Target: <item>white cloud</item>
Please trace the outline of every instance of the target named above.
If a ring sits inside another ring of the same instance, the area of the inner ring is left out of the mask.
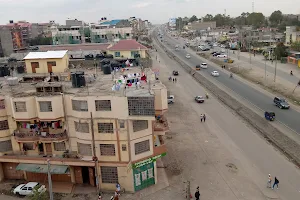
[[[132,6],[132,7],[137,8],[143,8],[148,6],[152,4],[151,2],[140,2],[142,3],[138,3]]]

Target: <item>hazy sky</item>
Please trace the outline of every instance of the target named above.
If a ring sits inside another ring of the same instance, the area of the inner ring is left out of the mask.
[[[65,19],[69,18],[72,19],[76,18],[88,22],[96,22],[102,17],[106,17],[110,19],[115,19],[128,18],[131,16],[149,20],[153,23],[160,23],[167,22],[170,17],[191,16],[195,14],[198,17],[204,16],[208,13],[213,14],[222,13],[226,13],[232,16],[237,16],[244,12],[252,12],[252,2],[254,2],[254,12],[261,12],[265,15],[270,15],[275,10],[280,10],[284,13],[300,14],[300,8],[297,4],[298,0],[0,0],[0,24],[6,24],[10,20],[18,21],[19,20],[26,20],[30,22],[47,22],[50,20],[54,20],[59,23],[65,23]]]

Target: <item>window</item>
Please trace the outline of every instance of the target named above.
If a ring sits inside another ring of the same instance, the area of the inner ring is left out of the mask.
[[[140,53],[137,51],[131,51],[131,57],[134,58],[136,57],[134,56]]]
[[[126,36],[129,37],[130,35],[130,33],[126,33]]]
[[[146,140],[141,142],[135,143],[135,155],[137,155],[145,152],[150,151],[150,141],[148,140]]]
[[[56,66],[56,61],[51,61],[53,62],[47,62],[47,66],[51,65],[52,66]]]
[[[121,57],[120,52],[115,52],[115,57],[120,57],[120,55]]]
[[[143,130],[148,129],[148,121],[146,120],[134,120],[132,121],[133,127],[133,132],[135,132]]]
[[[0,130],[8,130],[9,129],[8,122],[7,120],[3,120],[5,121],[0,121]]]
[[[122,151],[127,151],[127,147],[126,144],[122,144]]]
[[[31,62],[31,66],[35,68],[39,68],[39,62]]]
[[[100,151],[101,155],[106,156],[115,156],[115,145],[113,144],[100,144]]]
[[[101,171],[102,183],[118,183],[118,174],[117,167],[111,167],[105,166],[101,166]]]
[[[89,124],[87,122],[83,123],[78,122],[74,121],[75,126],[75,130],[78,132],[85,133],[89,133]]]
[[[26,151],[30,150],[34,150],[34,144],[32,143],[23,143],[23,150]]]
[[[87,101],[76,100],[72,100],[72,109],[76,111],[88,111],[88,106]]]
[[[82,155],[88,156],[92,156],[92,149],[91,144],[89,144],[77,143],[78,149],[78,153]]]
[[[54,144],[54,150],[57,151],[65,151],[66,149],[66,147],[65,142],[56,142],[52,143]]]
[[[96,111],[111,111],[111,101],[109,100],[95,100],[95,103]]]
[[[0,109],[5,109],[5,103],[4,99],[2,100],[0,100]]]
[[[40,108],[40,112],[52,112],[52,102],[50,101],[40,101],[39,104]]]
[[[15,111],[18,112],[27,112],[26,106],[26,102],[14,102]]]
[[[119,120],[119,128],[125,128],[125,121],[123,120]]]
[[[127,97],[128,99],[128,103],[129,115],[132,116],[138,115],[149,116],[153,116],[155,115],[154,102],[154,97]]]
[[[114,133],[113,127],[113,123],[98,123],[98,132],[101,133]]]
[[[3,152],[12,151],[12,145],[11,140],[6,140],[8,141],[1,141],[0,144],[0,152]]]

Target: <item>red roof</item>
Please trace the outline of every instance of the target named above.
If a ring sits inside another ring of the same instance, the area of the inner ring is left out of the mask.
[[[146,49],[148,48],[143,45],[139,43],[135,40],[120,40],[119,42],[112,46],[107,49],[114,51],[118,51],[135,50],[148,50]]]
[[[61,50],[78,51],[84,51],[99,50],[103,51],[107,50],[107,47],[111,44],[105,43],[99,43],[97,44],[76,44],[58,45],[45,45],[39,46],[39,50],[42,51],[50,51]]]

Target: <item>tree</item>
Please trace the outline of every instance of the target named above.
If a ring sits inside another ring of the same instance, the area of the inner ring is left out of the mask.
[[[291,49],[295,51],[300,51],[300,41],[295,41],[297,42],[293,42],[291,45]]]
[[[214,16],[213,20],[216,21],[216,26],[219,27],[220,26],[224,26],[225,24],[225,20],[224,15],[220,14],[218,14]]]
[[[252,25],[256,28],[257,28],[261,27],[264,23],[265,19],[264,15],[261,13],[256,13],[255,12],[251,13],[247,18],[247,22],[248,21],[250,25]]]
[[[49,198],[49,196],[47,192],[43,191],[44,192],[40,192],[38,191],[39,187],[38,189],[39,186],[35,186],[37,187],[34,187],[33,191],[33,195],[30,196],[30,200],[48,200]]]
[[[275,11],[270,15],[269,20],[270,21],[272,26],[276,26],[281,23],[283,19],[283,15],[281,11],[280,10],[276,10],[278,11]]]
[[[283,57],[287,57],[287,50],[286,52],[287,47],[281,42],[282,43],[278,43],[275,49],[274,54],[275,55],[277,59],[281,59]]]
[[[198,19],[194,14],[189,20],[189,22],[199,21],[198,20]]]
[[[184,26],[183,19],[180,17],[176,19],[176,29],[178,30],[182,30],[183,26]]]
[[[43,45],[52,45],[52,37],[48,37],[38,36],[38,37],[31,39],[28,41],[30,46]]]
[[[209,14],[206,14],[203,18],[204,23],[205,22],[209,21],[213,21],[213,17],[214,19],[213,15]]]

